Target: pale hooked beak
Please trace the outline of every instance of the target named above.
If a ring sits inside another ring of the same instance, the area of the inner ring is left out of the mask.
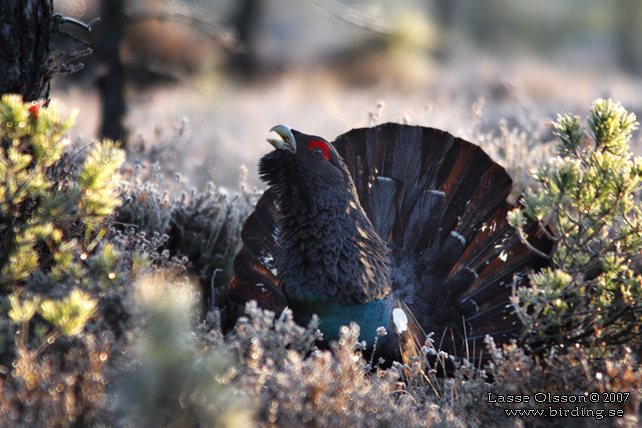
[[[285,149],[293,153],[297,152],[296,151],[296,142],[290,127],[283,125],[277,125],[270,130],[270,132],[276,132],[281,138],[281,140],[274,139],[268,138],[267,141],[277,149]]]

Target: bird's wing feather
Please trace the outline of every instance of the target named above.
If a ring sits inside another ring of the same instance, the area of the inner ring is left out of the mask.
[[[251,300],[256,300],[261,307],[279,312],[283,310],[287,304],[285,297],[282,293],[274,264],[277,246],[278,231],[277,227],[278,213],[274,189],[268,189],[259,200],[254,211],[246,221],[241,233],[243,247],[236,256],[234,262],[235,275],[227,291],[228,300],[236,304],[242,305]]]

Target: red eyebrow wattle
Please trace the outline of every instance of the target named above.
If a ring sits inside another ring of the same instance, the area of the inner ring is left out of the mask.
[[[309,143],[308,150],[312,150],[317,147],[321,148],[322,149],[324,158],[328,161],[330,161],[329,153],[329,149],[326,143],[316,140],[314,140]]]

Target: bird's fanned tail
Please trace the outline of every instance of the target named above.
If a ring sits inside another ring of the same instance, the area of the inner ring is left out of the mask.
[[[466,349],[482,349],[485,335],[491,335],[497,343],[505,343],[518,334],[521,326],[509,303],[513,280],[523,284],[529,269],[538,269],[547,262],[531,252],[520,242],[516,231],[507,224],[506,215],[513,206],[506,201],[512,187],[512,181],[503,168],[491,160],[481,148],[437,129],[388,123],[371,128],[355,129],[339,137],[333,144],[346,163],[354,179],[359,198],[375,229],[391,248],[394,290],[407,304],[426,333],[435,332],[436,345],[449,352],[465,357]],[[551,244],[531,223],[528,228],[530,241],[543,252],[549,252]]]

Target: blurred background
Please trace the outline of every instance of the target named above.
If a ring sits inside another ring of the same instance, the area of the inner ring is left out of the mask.
[[[188,184],[202,190],[209,181],[235,190],[241,179],[253,187],[261,185],[256,173],[256,161],[272,147],[264,141],[273,125],[285,124],[305,133],[319,135],[329,140],[351,129],[390,121],[441,128],[481,145],[513,175],[526,170],[535,153],[552,141],[551,121],[560,113],[570,112],[585,117],[593,100],[609,97],[641,116],[642,104],[642,2],[638,0],[402,0],[393,1],[335,0],[55,0],[56,13],[85,22],[101,17],[90,33],[70,24],[64,30],[93,46],[93,54],[81,59],[85,69],[53,80],[51,96],[80,112],[71,138],[83,146],[102,136],[123,140],[131,159],[159,163],[166,174],[180,173]],[[57,48],[65,52],[84,48],[76,39],[58,37]],[[640,140],[637,134],[632,147],[640,154]]]

